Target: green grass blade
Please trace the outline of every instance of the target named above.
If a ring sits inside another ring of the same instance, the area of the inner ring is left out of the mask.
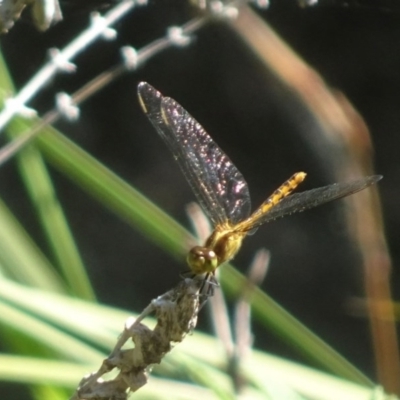
[[[0,199],[0,264],[4,274],[15,279],[16,281],[45,290],[59,292],[65,292],[65,288],[64,284],[50,263],[31,239],[4,203]]]
[[[0,381],[16,382],[28,384],[42,384],[47,381],[50,384],[68,387],[72,390],[77,384],[80,378],[87,372],[89,368],[96,368],[96,364],[90,365],[91,364],[80,365],[76,363],[62,361],[39,359],[41,358],[14,356],[0,354]]]
[[[17,161],[21,177],[34,205],[53,254],[73,293],[80,297],[88,299],[95,299],[94,293],[67,222],[54,190],[50,177],[39,152],[35,149],[35,145],[30,145],[17,155]],[[8,72],[4,59],[0,56],[0,82],[3,89],[0,93],[0,103],[4,104],[5,98],[14,93],[13,83]],[[10,138],[15,138],[20,134],[24,132],[36,122],[35,120],[27,121],[21,124],[19,119],[12,120],[7,127],[7,133]]]
[[[129,314],[127,313],[118,312],[114,309],[102,306],[101,308],[90,302],[50,293],[33,288],[28,288],[5,279],[0,279],[0,301],[32,318],[36,318],[40,321],[47,321],[51,326],[63,331],[67,331],[76,336],[83,337],[89,342],[99,348],[109,349],[113,344],[116,336],[123,328],[124,321],[128,318]],[[3,321],[6,325],[7,320]]]
[[[50,246],[58,266],[59,265],[71,291],[75,295],[82,298],[94,300],[95,296],[68,224],[54,189],[46,167],[39,152],[31,145],[18,154],[18,165],[22,179],[36,210]],[[19,131],[16,123],[12,123],[8,129],[12,137],[16,137]]]
[[[51,293],[44,293],[34,289],[29,289],[11,282],[4,282],[0,287],[0,316],[4,316],[3,323],[19,330],[25,325],[33,331],[32,335],[41,345],[45,345],[67,359],[71,358],[68,352],[61,353],[55,344],[61,343],[74,354],[82,354],[76,361],[87,366],[82,369],[72,363],[63,363],[59,365],[69,365],[74,369],[80,370],[75,378],[75,385],[83,375],[98,369],[105,355],[95,350],[101,346],[107,348],[106,352],[110,351],[119,336],[118,330],[123,328],[122,320],[130,314],[115,310],[115,318],[109,318],[113,311],[109,308]],[[340,399],[345,400],[364,400],[372,398],[374,388],[367,385],[357,385],[346,380],[339,379],[308,367],[257,351],[253,351],[240,362],[241,372],[255,392],[251,392],[251,399],[266,398],[277,399],[281,398],[299,400],[303,397],[324,400]],[[166,357],[155,372],[164,376],[173,376],[180,375],[182,379],[191,379],[199,385],[211,388],[218,398],[234,398],[229,376],[223,367],[225,355],[218,340],[207,335],[196,332],[189,336]],[[31,383],[52,382],[56,366],[48,371],[48,377],[44,369],[39,379],[36,371],[44,360],[38,359],[38,365],[33,371],[29,368],[20,374]],[[65,315],[65,319],[70,325],[64,326],[78,338],[71,338],[65,342],[59,329],[60,315]],[[0,379],[7,379],[9,368],[1,369],[2,357],[0,354]],[[94,315],[93,319],[86,322],[94,329],[86,329],[85,320],[88,315]],[[40,299],[31,304],[29,299],[34,299],[36,291]],[[30,381],[29,374],[39,380],[34,382]],[[148,389],[153,390],[153,377]],[[43,304],[51,305],[44,311]],[[3,304],[12,309],[11,314]],[[75,319],[70,320],[71,314],[75,314]],[[30,359],[33,364],[36,359]],[[51,340],[47,341],[48,334]],[[118,326],[116,330],[115,320]]]
[[[55,130],[51,128],[38,138],[37,142],[47,159],[59,170],[97,200],[140,231],[158,245],[175,256],[182,256],[187,250],[188,242],[195,239],[182,227],[141,194],[103,165],[69,140]]]
[[[157,244],[174,255],[182,256],[187,250],[187,244],[191,237],[186,231],[153,204],[105,167],[91,157],[81,149],[54,130],[39,137],[38,141],[41,149],[55,167],[72,179],[86,191],[121,217],[128,221]],[[335,351],[261,292],[257,290],[252,302],[257,317],[267,326],[273,329],[276,334],[302,353],[307,355],[311,361],[320,365],[338,375],[362,384],[372,384],[365,376]],[[231,290],[237,290],[242,287],[243,278],[235,269],[226,266],[222,267],[222,283],[228,285]]]
[[[297,394],[306,398],[324,400],[352,400],[359,399],[365,400],[373,398],[373,393],[382,391],[378,386],[357,384],[345,379],[339,378],[306,366],[255,350],[250,353],[241,361],[240,366],[241,371],[252,385],[263,387],[263,392],[286,393],[279,398],[290,399]],[[179,350],[184,352],[186,356],[200,360],[209,365],[221,366],[221,345],[214,339],[197,331],[192,342],[186,340],[179,346]],[[172,358],[173,352],[167,357]]]
[[[182,256],[187,250],[187,243],[191,240],[191,236],[181,227],[126,183],[52,128],[48,128],[45,133],[38,138],[38,143],[41,149],[54,166],[102,203],[133,225],[161,247],[176,256]],[[252,301],[257,317],[277,334],[313,361],[336,374],[361,383],[370,384],[368,379],[342,357],[287,313],[260,291],[256,291]],[[224,266],[222,276],[222,283],[228,286],[233,291],[241,287],[242,279],[236,271]],[[28,129],[26,121],[19,120],[15,124],[19,131]]]
[[[4,381],[28,384],[41,384],[45,382],[52,385],[70,389],[70,394],[75,390],[80,379],[90,371],[95,370],[99,366],[94,364],[89,364],[81,365],[69,362],[40,359],[36,358],[4,355],[0,354],[0,380]],[[204,398],[212,400],[219,400],[210,390],[199,386],[154,377],[150,377],[151,382],[135,393],[134,398],[137,399],[157,400],[155,399],[194,400]],[[46,397],[52,400],[56,400],[54,398]],[[44,400],[44,397],[37,397]],[[68,398],[67,395],[64,400]]]
[[[373,384],[366,376],[326,343],[308,329],[269,297],[269,296],[257,287],[252,295],[251,304],[256,318],[266,327],[273,330],[280,337],[296,348],[299,352],[304,354],[309,359],[328,370],[339,376],[360,384],[372,386]],[[244,277],[235,269],[227,264],[221,271],[221,282],[224,288],[231,294],[239,294],[238,288],[243,287]]]
[[[53,353],[66,359],[78,361],[84,363],[90,361],[94,362],[102,358],[102,354],[91,347],[74,338],[69,334],[61,331],[50,324],[26,313],[22,310],[18,310],[15,306],[8,304],[0,298],[0,318],[1,324],[25,335],[50,349]],[[14,343],[15,347],[19,343]]]

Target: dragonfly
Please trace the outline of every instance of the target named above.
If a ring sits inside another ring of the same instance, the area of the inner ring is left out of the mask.
[[[358,192],[379,181],[383,176],[375,175],[344,183],[337,183],[298,193],[291,194],[305,178],[307,173],[297,172],[276,190],[252,213],[248,186],[243,176],[234,164],[202,127],[183,107],[170,97],[165,97],[147,82],[141,82],[138,86],[138,95],[140,104],[144,112],[174,156],[202,208],[212,224],[214,230],[202,246],[195,246],[188,252],[187,263],[193,275],[206,274],[206,278],[214,276],[218,267],[232,259],[240,249],[243,239],[263,224],[292,213],[303,211]]]

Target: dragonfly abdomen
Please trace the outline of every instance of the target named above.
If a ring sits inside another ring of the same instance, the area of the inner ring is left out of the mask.
[[[280,202],[283,198],[287,196],[302,182],[303,182],[307,173],[301,172],[296,173],[290,178],[282,184],[279,188],[274,191],[262,205],[262,212],[263,214]]]
[[[270,211],[274,207],[284,198],[291,194],[297,187],[306,177],[306,173],[302,172],[298,172],[286,181],[277,189],[256,209],[252,215],[245,220],[241,222],[234,227],[235,232],[247,232],[247,234],[252,234],[257,227],[262,224],[263,219]]]

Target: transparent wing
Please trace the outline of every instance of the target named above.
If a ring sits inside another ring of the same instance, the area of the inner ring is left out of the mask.
[[[251,230],[263,224],[292,213],[300,212],[349,195],[353,194],[366,188],[382,179],[382,175],[374,175],[350,182],[342,183],[337,183],[303,192],[294,194],[284,198],[275,206],[266,213],[261,212],[263,205],[260,206],[250,217],[247,221],[244,221],[238,229]]]
[[[138,87],[139,99],[147,116],[172,152],[203,209],[215,226],[230,220],[233,225],[247,218],[250,213],[250,197],[247,184],[242,175],[231,161],[199,124],[184,108],[171,98],[164,97],[155,89],[143,81]]]

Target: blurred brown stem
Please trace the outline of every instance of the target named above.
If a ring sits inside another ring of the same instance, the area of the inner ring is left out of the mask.
[[[340,180],[372,174],[371,144],[368,129],[361,117],[342,94],[333,92],[324,82],[322,78],[282,41],[274,31],[248,7],[244,6],[240,10],[238,18],[231,21],[231,27],[274,75],[294,92],[313,116],[319,125],[323,140],[321,146],[321,137],[310,144],[325,162],[329,162],[333,165],[329,165]],[[400,366],[398,354],[398,345],[394,320],[389,281],[391,263],[382,229],[381,213],[376,189],[372,189],[347,199],[348,209],[352,211],[347,213],[349,230],[362,256],[364,271],[365,288],[369,306],[369,316],[377,366],[378,379],[388,393],[400,394]],[[382,308],[374,305],[384,302],[387,306],[382,317]],[[334,152],[334,157],[327,155]]]

